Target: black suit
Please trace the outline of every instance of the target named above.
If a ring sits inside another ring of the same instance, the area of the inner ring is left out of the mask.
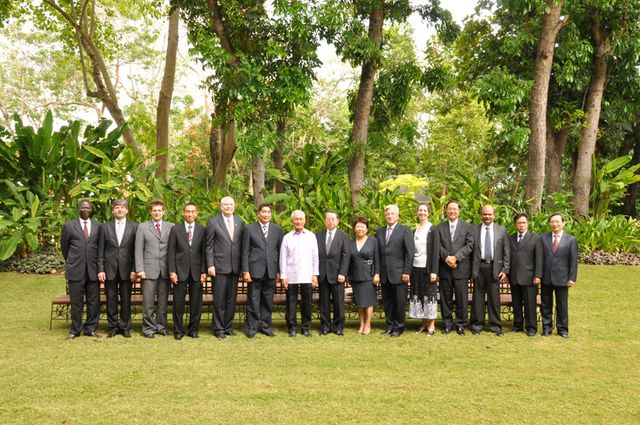
[[[491,240],[491,260],[482,259],[481,244],[482,227],[487,227],[483,224],[476,225],[474,236],[475,241],[472,266],[472,278],[474,282],[471,318],[471,329],[477,333],[484,328],[485,310],[485,297],[486,297],[490,328],[491,332],[501,332],[502,328],[500,312],[500,273],[508,274],[510,267],[510,246],[507,233],[504,227],[493,223],[493,236]]]
[[[379,228],[375,234],[378,241],[380,256],[380,275],[382,286],[383,307],[385,312],[387,326],[387,330],[392,333],[404,333],[404,328],[406,309],[407,292],[408,286],[402,280],[401,276],[404,274],[411,275],[415,248],[413,236],[413,232],[406,226],[396,223],[388,241],[386,240],[387,226]]]
[[[127,220],[125,221],[120,244],[118,242],[115,219],[103,225],[102,236],[100,240],[98,260],[98,271],[105,273],[105,287],[107,307],[107,315],[108,325],[111,332],[126,332],[130,330],[131,320],[131,294],[132,290],[131,273],[135,271],[135,243],[137,223]],[[120,317],[118,321],[118,304],[120,304]]]
[[[336,228],[333,232],[332,242],[328,253],[326,247],[327,235],[328,231],[324,229],[316,234],[318,245],[319,267],[319,305],[321,326],[320,333],[325,333],[329,332],[342,333],[344,329],[345,319],[345,309],[344,304],[345,288],[344,281],[338,284],[338,274],[347,276],[349,269],[349,258],[348,243],[349,239],[346,233]],[[333,320],[331,320],[331,305],[333,309]]]
[[[513,330],[520,331],[526,327],[527,332],[537,333],[537,322],[536,311],[538,287],[532,283],[535,277],[541,279],[543,266],[543,247],[540,237],[527,231],[521,241],[518,243],[518,232],[510,236],[511,256],[511,262],[509,278],[511,290],[513,310]]]
[[[258,322],[261,322],[261,332],[268,334],[272,334],[272,320],[273,300],[276,284],[276,278],[279,271],[279,255],[283,234],[282,229],[276,224],[269,222],[267,226],[267,235],[265,239],[260,222],[255,222],[247,226],[243,234],[242,249],[242,271],[251,274],[251,281],[248,285],[248,303],[245,318],[245,335],[252,337],[258,330]]]
[[[213,333],[218,336],[225,333],[229,334],[232,329],[232,324],[235,312],[238,281],[238,277],[241,270],[242,260],[242,243],[244,228],[244,223],[237,215],[232,217],[234,229],[232,240],[227,229],[224,216],[221,214],[210,219],[206,229],[206,247],[207,267],[215,267],[216,275],[213,282],[213,295],[214,301],[213,310],[214,314],[213,321]]]
[[[557,251],[553,252],[553,243],[552,232],[542,234],[544,261],[542,283],[541,309],[543,330],[551,331],[552,325],[553,295],[555,291],[556,305],[556,325],[558,333],[568,333],[568,280],[577,281],[578,249],[576,238],[564,232],[559,241]]]
[[[61,250],[66,263],[65,274],[68,284],[71,307],[71,325],[69,333],[78,336],[83,332],[82,317],[84,301],[86,296],[87,308],[86,320],[84,324],[84,334],[94,333],[98,325],[99,313],[99,303],[98,260],[99,242],[102,230],[101,224],[91,219],[89,237],[85,241],[84,232],[80,220],[76,218],[63,224],[61,236]]]
[[[207,272],[205,250],[206,252],[206,240],[205,229],[201,224],[192,223],[192,240],[189,244],[188,232],[184,222],[173,226],[170,232],[167,251],[168,273],[177,273],[178,281],[173,287],[173,312],[174,334],[178,336],[184,335],[183,317],[184,313],[187,289],[189,294],[189,317],[188,334],[193,335],[198,333],[202,307],[202,284],[199,277]]]
[[[456,317],[455,322],[458,328],[464,328],[468,322],[468,281],[471,276],[471,256],[474,245],[473,229],[470,224],[461,220],[457,220],[453,242],[451,239],[450,224],[448,220],[437,226],[439,246],[438,248],[440,261],[439,272],[442,325],[444,330],[451,330],[453,323],[453,295],[455,290],[455,309]],[[455,256],[457,260],[457,267],[453,270],[444,262],[448,256]]]

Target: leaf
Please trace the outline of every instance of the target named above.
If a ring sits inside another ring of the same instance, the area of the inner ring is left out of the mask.
[[[14,234],[10,239],[0,241],[0,261],[3,261],[11,257],[15,252],[18,246],[21,241],[21,234],[20,232]],[[20,235],[18,238],[17,235]]]

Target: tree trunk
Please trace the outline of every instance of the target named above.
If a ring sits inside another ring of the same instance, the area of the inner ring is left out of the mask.
[[[378,65],[377,55],[374,55],[369,61],[363,64],[355,109],[353,127],[351,137],[351,145],[352,151],[349,161],[349,179],[351,198],[354,207],[358,209],[360,191],[364,183],[365,153],[368,136],[368,127],[376,72]],[[370,41],[380,50],[382,42],[382,30],[384,18],[384,0],[378,0],[372,3],[370,16],[368,36]]]
[[[542,27],[538,44],[534,72],[534,79],[529,113],[531,136],[530,134],[528,161],[528,171],[525,189],[526,193],[526,200],[531,202],[528,207],[530,212],[534,213],[540,211],[545,177],[545,156],[547,108],[549,83],[553,61],[555,41],[558,33],[566,24],[567,20],[560,18],[563,0],[547,0],[547,6],[548,12],[544,15]]]
[[[179,15],[179,9],[175,9],[171,14],[169,18],[169,25],[164,74],[161,85],[157,108],[156,133],[156,150],[164,152],[156,156],[156,160],[159,161],[159,165],[155,173],[156,177],[162,178],[166,181],[168,177],[168,159],[169,137],[169,114],[170,110],[175,78],[178,41]]]
[[[637,210],[636,206],[638,193],[640,188],[640,183],[636,182],[628,186],[623,206],[623,214],[632,217],[637,217]],[[632,160],[629,165],[632,166],[640,163],[640,109],[636,115],[636,121],[633,134],[634,144]]]
[[[562,173],[561,169],[562,165],[562,159],[569,135],[569,128],[563,128],[557,133],[552,127],[550,122],[547,122],[547,126],[546,131],[547,135],[546,142],[546,168],[547,190],[548,194],[558,193],[562,191],[561,180]]]
[[[284,118],[279,118],[278,120],[276,129],[277,141],[276,147],[273,151],[271,155],[274,164],[274,168],[282,172],[283,167],[284,153],[284,147],[286,126],[286,122]],[[284,188],[283,183],[276,179],[274,182],[273,189],[274,193],[284,193]]]
[[[600,28],[600,18],[599,13],[596,9],[593,13],[592,37],[596,47],[591,79],[586,99],[586,123],[582,130],[581,141],[579,148],[574,179],[574,212],[577,217],[586,217],[589,212],[589,200],[591,187],[592,159],[595,151],[601,108],[601,103],[606,82],[608,65],[607,56],[611,49],[609,44],[608,35],[602,32]]]
[[[265,167],[264,160],[260,155],[256,155],[252,157],[252,171],[253,191],[254,205],[258,206],[264,202],[265,176]]]
[[[212,177],[216,172],[216,168],[219,161],[220,153],[220,148],[221,130],[218,124],[218,119],[215,105],[214,104],[213,111],[211,115],[211,126],[209,138],[209,145],[211,164],[211,169]]]
[[[227,120],[224,127],[219,130],[219,147],[217,159],[218,159],[214,166],[213,182],[219,187],[226,188],[226,177],[227,171],[233,159],[237,146],[236,141],[235,120],[232,118]],[[229,111],[229,116],[233,116],[233,112]]]

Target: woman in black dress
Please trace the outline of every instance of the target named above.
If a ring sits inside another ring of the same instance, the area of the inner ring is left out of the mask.
[[[350,261],[348,275],[358,309],[358,314],[360,321],[360,326],[358,333],[365,335],[370,334],[373,307],[377,302],[376,285],[380,282],[379,273],[379,257],[378,244],[375,238],[367,237],[369,220],[364,217],[358,217],[355,221],[353,227],[357,238],[350,241],[349,246]]]

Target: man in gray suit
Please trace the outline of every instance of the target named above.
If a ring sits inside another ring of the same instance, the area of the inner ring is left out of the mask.
[[[486,205],[481,209],[482,224],[475,226],[474,235],[475,242],[473,254],[472,271],[472,277],[474,284],[471,317],[471,330],[474,335],[478,335],[484,327],[485,311],[485,296],[487,301],[490,330],[500,337],[504,335],[502,329],[500,313],[500,284],[506,281],[510,266],[510,246],[505,228],[495,223],[495,210],[492,206]]]
[[[577,279],[578,257],[578,247],[576,238],[564,232],[564,219],[561,214],[555,213],[549,217],[549,225],[552,231],[542,235],[544,262],[542,282],[541,311],[542,316],[543,336],[551,336],[552,322],[553,298],[555,292],[556,310],[556,324],[558,335],[564,338],[568,338],[568,290],[575,285]]]
[[[395,205],[388,205],[384,211],[387,226],[379,228],[376,233],[376,238],[378,242],[380,255],[380,276],[382,284],[382,290],[383,306],[386,318],[387,328],[382,334],[392,337],[398,337],[404,332],[405,328],[406,305],[409,280],[413,265],[415,246],[412,231],[407,227],[398,223],[399,215],[399,208]]]
[[[173,307],[174,339],[181,340],[185,334],[183,323],[187,289],[189,293],[189,321],[187,335],[193,338],[199,338],[198,334],[202,305],[202,286],[206,281],[207,272],[206,261],[206,244],[205,227],[195,222],[198,214],[196,204],[187,201],[183,209],[184,223],[173,226],[170,231],[167,256],[169,276],[173,289]]]
[[[226,196],[220,202],[221,214],[210,219],[206,231],[206,251],[208,274],[214,277],[213,286],[213,335],[220,339],[235,335],[232,326],[235,311],[238,281],[238,277],[241,271],[242,255],[242,241],[244,229],[244,222],[238,217],[234,215],[235,205],[233,198]]]
[[[137,275],[142,281],[143,309],[143,335],[148,338],[154,338],[155,334],[167,336],[167,308],[169,291],[167,261],[167,252],[169,236],[173,223],[162,221],[165,213],[165,203],[160,200],[152,200],[149,207],[152,220],[138,224],[135,246],[135,260]],[[154,305],[157,301],[157,309],[154,317]]]
[[[512,332],[522,332],[525,328],[529,338],[537,335],[537,320],[536,311],[538,288],[541,282],[543,263],[543,249],[541,240],[539,236],[528,231],[528,216],[524,213],[517,213],[514,218],[514,223],[517,230],[510,238],[510,246],[511,250],[509,280],[511,291],[513,311],[513,327]]]
[[[330,210],[325,212],[325,222],[326,228],[316,234],[318,245],[319,267],[319,294],[320,326],[320,335],[326,335],[330,332],[334,332],[337,336],[342,336],[344,331],[345,317],[344,299],[345,295],[345,281],[349,268],[348,235],[339,229],[339,217],[337,212]],[[333,320],[331,320],[331,307],[333,307]]]
[[[248,301],[245,318],[245,335],[249,338],[253,338],[257,332],[273,338],[272,320],[273,300],[277,280],[279,276],[279,256],[283,234],[282,229],[276,223],[271,223],[272,211],[271,204],[260,204],[258,208],[258,221],[251,224],[247,227],[243,235],[242,248],[242,260],[243,280],[247,283],[248,293]]]
[[[66,263],[65,274],[68,284],[71,308],[71,325],[67,339],[72,340],[81,335],[83,331],[82,317],[85,297],[87,306],[86,319],[84,326],[84,335],[98,337],[96,332],[99,316],[98,248],[101,232],[101,224],[91,219],[93,208],[89,200],[84,199],[79,202],[77,209],[79,217],[63,224],[61,236],[61,250]]]
[[[126,220],[128,210],[127,203],[123,198],[113,202],[112,211],[114,219],[103,225],[102,236],[100,240],[98,262],[98,280],[105,285],[107,308],[107,318],[109,329],[108,338],[121,334],[126,338],[130,338],[132,281],[136,279],[134,256],[137,223]],[[120,316],[118,320],[118,305],[120,305]]]
[[[468,223],[459,219],[460,207],[458,201],[449,200],[445,206],[445,210],[448,220],[438,225],[439,252],[440,262],[439,271],[442,325],[442,334],[449,334],[453,327],[453,295],[455,290],[455,323],[458,335],[464,336],[464,329],[468,322],[468,281],[471,276],[471,256],[474,244],[473,227]]]

